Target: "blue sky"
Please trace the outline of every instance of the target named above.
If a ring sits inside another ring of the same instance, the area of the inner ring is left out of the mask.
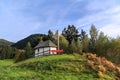
[[[53,31],[58,30],[62,31],[64,27],[66,27],[70,24],[72,24],[76,26],[79,30],[82,29],[83,29],[88,32],[92,23],[93,24],[100,30],[98,31],[102,31],[106,34],[112,37],[116,37],[116,36],[120,35],[120,0],[0,0],[0,38],[3,38],[11,41],[15,41],[15,42],[28,36],[31,34],[40,33],[48,33],[46,32],[50,29]]]

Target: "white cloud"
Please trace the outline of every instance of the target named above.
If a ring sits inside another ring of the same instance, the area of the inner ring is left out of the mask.
[[[112,37],[118,37],[116,36],[120,35],[120,6],[117,6],[107,11],[105,12],[107,12],[106,17],[107,15],[107,20],[108,22],[107,23],[103,25],[104,26],[99,29],[104,32],[108,35]]]
[[[120,36],[120,25],[116,24],[109,24],[107,25],[103,26],[105,27],[100,28],[100,32],[101,31],[105,32],[105,34],[111,37],[115,37],[114,38],[118,36]]]
[[[3,34],[3,38],[4,36],[10,39],[15,41],[21,39],[30,34],[38,32],[40,33],[44,33],[47,32],[48,29],[56,30],[57,29],[62,29],[70,24],[75,24],[73,25],[78,26],[78,28],[82,26],[83,29],[88,31],[91,25],[91,24],[95,24],[97,27],[99,29],[107,34],[114,37],[115,35],[119,34],[119,26],[120,20],[119,22],[120,16],[120,5],[117,4],[117,0],[69,0],[64,2],[66,3],[61,3],[63,2],[62,0],[57,2],[56,0],[53,0],[54,5],[50,3],[52,1],[38,0],[34,1],[26,0],[24,2],[19,0],[17,1],[13,1],[15,0],[7,2],[1,3],[0,1],[0,26],[5,26],[0,30],[0,34]],[[75,17],[79,16],[80,19],[76,18],[79,20],[75,20],[74,15]],[[11,33],[13,34],[11,36],[7,36]],[[68,15],[71,13],[72,13],[72,15]],[[68,19],[64,19],[66,18],[66,15]],[[109,28],[109,32],[108,30]]]
[[[102,4],[98,3],[99,4],[101,4],[99,5],[97,7],[97,2],[95,6],[96,8],[91,10],[91,11],[96,10],[103,9],[99,7],[101,6],[100,5],[103,7],[105,7],[105,9],[103,10],[98,11],[100,12],[96,12],[92,14],[91,14],[79,19],[80,20],[77,20],[76,24],[80,26],[85,26],[82,28],[88,31],[90,28],[91,24],[95,24],[95,25],[100,31],[104,31],[103,32],[111,37],[118,37],[116,36],[120,35],[120,6],[118,5],[112,5],[108,7],[106,7],[104,6],[108,6],[109,5],[102,6]],[[91,6],[90,4],[89,8]],[[111,3],[108,4],[110,5]]]
[[[94,11],[105,10],[113,6],[114,5],[116,5],[117,0],[94,0],[90,1],[88,5],[87,4],[86,9],[90,11]]]

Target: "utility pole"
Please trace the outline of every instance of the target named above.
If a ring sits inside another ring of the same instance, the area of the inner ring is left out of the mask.
[[[57,29],[57,47],[59,51],[59,31]]]

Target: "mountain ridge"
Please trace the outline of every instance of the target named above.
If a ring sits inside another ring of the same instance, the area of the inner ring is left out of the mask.
[[[11,45],[15,43],[8,40],[1,38],[0,39],[0,45],[10,46]]]
[[[32,48],[34,48],[41,40],[42,38],[43,41],[47,40],[47,35],[45,34],[32,34],[27,37],[25,37],[25,38],[20,40],[12,45],[10,46],[15,47],[19,49],[22,49],[26,46],[29,41],[30,43]]]

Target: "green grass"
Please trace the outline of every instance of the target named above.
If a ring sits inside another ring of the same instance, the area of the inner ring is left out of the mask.
[[[0,67],[8,66],[13,64],[13,60],[9,59],[7,60],[0,60]]]
[[[27,77],[31,77],[32,75],[36,75],[36,72],[26,69],[19,68],[15,67],[13,68],[10,66],[14,64],[13,61],[14,60],[0,60],[0,80],[23,80],[21,79],[25,80]]]
[[[103,78],[98,78],[97,73],[97,72],[86,65],[88,60],[85,57],[81,56],[67,55],[53,55],[49,56],[44,56],[36,58],[29,59],[15,64],[12,60],[1,60],[0,63],[0,80],[107,80]],[[114,80],[114,78],[112,78],[108,75],[106,76],[110,77],[109,80]]]

